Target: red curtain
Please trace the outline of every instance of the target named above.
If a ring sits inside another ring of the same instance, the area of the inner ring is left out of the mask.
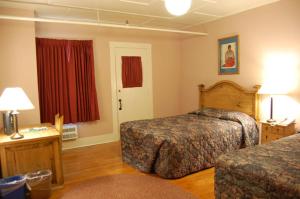
[[[38,73],[38,83],[41,121],[42,123],[47,122],[54,123],[54,116],[58,113],[64,116],[64,123],[73,123],[99,120],[100,116],[99,117],[98,105],[94,73],[94,64],[93,45],[92,41],[63,40],[36,38],[37,69]]]
[[[122,80],[123,88],[138,87],[142,87],[143,81],[142,66],[141,57],[135,56],[122,56]]]

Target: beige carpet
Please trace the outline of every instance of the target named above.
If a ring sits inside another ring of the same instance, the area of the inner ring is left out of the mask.
[[[165,180],[155,177],[141,175],[119,174],[120,175],[115,175],[100,177],[84,182],[74,186],[67,191],[61,198],[64,199],[196,199],[196,197],[180,188],[175,185],[171,184]]]

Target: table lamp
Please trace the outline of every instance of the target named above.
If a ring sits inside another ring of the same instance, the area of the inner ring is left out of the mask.
[[[275,123],[276,121],[273,117],[273,103],[274,105],[273,99],[274,95],[281,95],[288,94],[281,89],[276,88],[278,87],[273,88],[275,87],[271,87],[265,86],[263,85],[261,89],[259,90],[258,94],[261,94],[270,95],[270,118],[266,121],[269,123]]]
[[[14,126],[14,132],[11,136],[11,139],[20,139],[24,137],[23,135],[19,133],[18,128],[18,120],[17,115],[19,114],[18,110],[27,110],[34,109],[33,105],[25,93],[22,88],[16,87],[12,88],[6,88],[3,92],[0,98],[0,111],[10,111],[13,116]]]

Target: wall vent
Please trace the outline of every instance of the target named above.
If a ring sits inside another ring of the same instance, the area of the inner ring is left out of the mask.
[[[69,140],[73,140],[78,138],[77,125],[73,124],[67,124],[63,126],[63,131],[62,140],[64,141]]]

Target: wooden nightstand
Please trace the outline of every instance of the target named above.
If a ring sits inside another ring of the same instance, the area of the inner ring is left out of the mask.
[[[272,125],[271,124],[266,122],[262,122],[261,138],[261,142],[262,144],[270,142],[296,133],[295,124],[295,123],[286,124],[282,124]]]
[[[48,169],[52,170],[52,183],[55,185],[62,185],[64,181],[63,174],[61,156],[61,142],[60,133],[56,129],[52,127],[48,127],[48,129],[46,130],[30,132],[23,133],[24,138],[16,140],[9,139],[10,137],[0,132],[0,149],[1,167],[2,177],[6,177],[21,174],[25,174],[29,172],[33,172],[39,170]]]

